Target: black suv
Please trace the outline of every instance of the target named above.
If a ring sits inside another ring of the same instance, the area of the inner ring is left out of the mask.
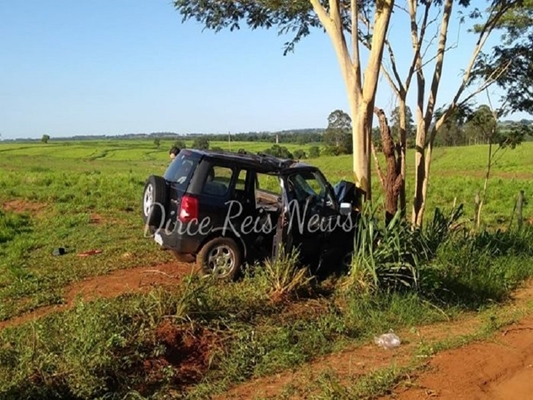
[[[357,214],[354,210],[358,192],[353,184],[343,182],[334,189],[318,168],[295,161],[259,154],[206,151],[183,149],[171,163],[162,177],[152,175],[148,178],[143,195],[143,215],[146,227],[156,242],[164,248],[172,250],[177,257],[182,259],[184,255],[195,256],[197,264],[205,274],[215,274],[221,278],[233,278],[245,262],[251,262],[277,256],[283,246],[286,252],[295,247],[299,250],[301,263],[316,270],[332,268],[348,258],[353,248],[354,232]]]

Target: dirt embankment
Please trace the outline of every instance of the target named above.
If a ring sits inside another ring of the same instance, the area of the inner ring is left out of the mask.
[[[533,398],[533,317],[531,315],[495,334],[491,339],[477,342],[452,350],[441,352],[430,358],[418,358],[417,362],[422,368],[420,373],[400,382],[384,400],[460,399],[469,400],[524,400]],[[290,399],[306,399],[306,387],[310,387],[323,373],[331,373],[339,382],[350,385],[373,371],[391,366],[409,366],[415,358],[418,350],[423,342],[429,346],[433,343],[471,335],[479,331],[482,321],[474,315],[457,321],[435,324],[399,333],[403,341],[399,348],[392,350],[381,349],[373,344],[357,347],[323,357],[297,370],[257,379],[236,386],[216,399],[278,398],[289,385],[298,389]],[[514,304],[518,307],[533,299],[533,284],[518,292]]]
[[[396,388],[393,393],[385,399],[415,400],[432,398],[446,400],[466,399],[471,400],[524,400],[533,398],[533,318],[529,317],[495,335],[491,340],[476,343],[456,349],[439,353],[428,364],[427,370],[407,385],[403,384]]]
[[[82,281],[73,283],[65,288],[64,303],[60,305],[48,306],[39,308],[31,312],[0,322],[0,329],[11,326],[15,326],[20,324],[40,318],[52,312],[62,311],[71,308],[75,303],[77,299],[81,299],[85,301],[90,301],[100,298],[108,298],[115,297],[128,292],[141,292],[148,291],[156,286],[167,285],[177,285],[182,280],[184,276],[191,273],[195,265],[191,263],[171,262],[173,263],[162,264],[150,267],[141,267],[123,270],[118,270],[106,275],[97,276],[86,279]]]

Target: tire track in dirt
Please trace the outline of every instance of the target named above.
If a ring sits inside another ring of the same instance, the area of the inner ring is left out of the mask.
[[[90,277],[82,281],[72,283],[64,288],[64,304],[41,307],[32,311],[4,321],[0,321],[0,330],[5,328],[19,325],[29,321],[33,321],[51,313],[63,311],[73,307],[78,299],[85,301],[93,301],[100,298],[112,298],[126,293],[137,292],[146,292],[157,286],[171,286],[179,284],[186,275],[194,272],[195,264],[182,262],[174,262],[157,265],[117,270],[109,274]]]

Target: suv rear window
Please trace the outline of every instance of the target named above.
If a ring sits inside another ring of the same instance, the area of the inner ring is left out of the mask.
[[[186,151],[182,151],[172,162],[167,169],[164,175],[164,179],[171,182],[175,183],[178,189],[185,190],[195,170],[198,163],[198,159],[191,157],[191,153]]]

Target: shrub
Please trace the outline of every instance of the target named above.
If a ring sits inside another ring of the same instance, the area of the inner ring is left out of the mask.
[[[318,158],[320,155],[320,148],[317,146],[311,146],[309,149],[309,158]]]
[[[299,149],[294,151],[294,158],[297,159],[306,159],[307,157],[305,151]]]
[[[277,145],[278,144],[274,144],[271,148],[264,150],[264,153],[267,154],[277,157],[288,159],[293,159],[294,157],[293,155],[286,147]]]
[[[309,289],[309,285],[312,279],[309,272],[308,268],[299,266],[299,254],[297,250],[293,249],[290,253],[286,253],[281,245],[278,257],[274,259],[267,259],[262,266],[258,268],[258,276],[266,279],[270,299],[277,300],[288,299],[296,295],[303,290]]]
[[[209,140],[205,137],[196,137],[198,138],[194,139],[192,146],[195,149],[204,150],[208,150],[210,145]]]

